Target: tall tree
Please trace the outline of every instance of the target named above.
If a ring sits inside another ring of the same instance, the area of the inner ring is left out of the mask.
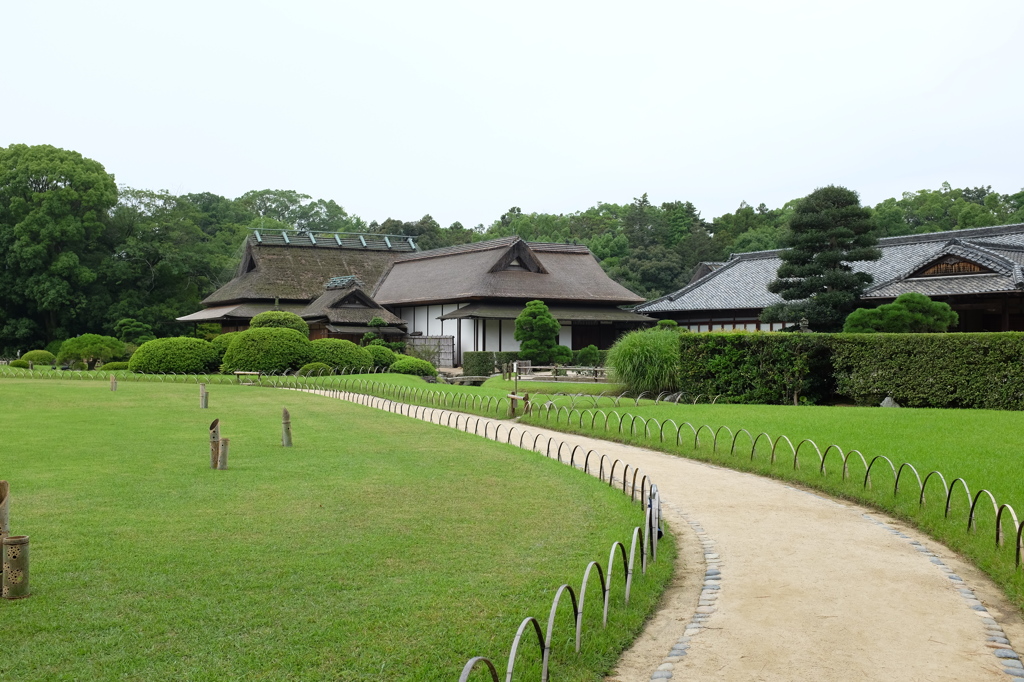
[[[16,144],[0,150],[0,347],[14,349],[26,344],[52,341],[69,335],[68,327],[86,304],[85,288],[96,279],[97,240],[104,230],[103,220],[117,199],[117,187],[113,177],[96,161],[82,157],[79,153],[45,145],[31,146]]]
[[[827,186],[816,190],[803,199],[796,208],[791,220],[785,251],[781,253],[782,264],[777,271],[778,278],[769,284],[768,290],[779,295],[787,302],[770,306],[763,311],[762,320],[770,322],[794,322],[805,317],[815,331],[839,331],[849,313],[855,308],[860,295],[872,277],[854,269],[855,262],[878,260],[882,254],[875,246],[877,241],[872,233],[871,212],[860,205],[857,193],[840,186]]]

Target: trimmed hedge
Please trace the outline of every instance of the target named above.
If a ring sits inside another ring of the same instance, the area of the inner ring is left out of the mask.
[[[333,374],[333,369],[325,363],[313,362],[302,366],[297,372],[298,376],[324,376]]]
[[[309,328],[307,323],[300,317],[294,313],[283,311],[267,311],[258,314],[250,320],[250,329],[255,328],[289,328],[299,332],[308,338],[309,334]]]
[[[827,334],[747,332],[726,332],[722,333],[678,334],[680,348],[679,389],[694,397],[702,395],[709,399],[718,398],[717,402],[759,404],[797,404],[801,402],[818,403],[833,398],[833,386]]]
[[[10,367],[22,369],[29,369],[29,362],[23,359],[16,359],[9,362],[8,365]]]
[[[36,364],[47,364],[51,365],[55,363],[56,359],[55,355],[46,350],[33,350],[23,354],[20,359],[29,362]]]
[[[374,367],[388,367],[396,361],[397,357],[395,352],[382,345],[372,344],[363,348],[370,354]]]
[[[103,371],[120,371],[129,369],[129,361],[116,361],[112,362],[105,363],[99,368]]]
[[[133,372],[152,374],[182,373],[191,374],[202,373],[215,370],[220,360],[216,350],[211,343],[205,340],[191,337],[173,337],[152,340],[144,343],[134,352],[128,364],[128,369]]]
[[[311,361],[324,363],[333,368],[346,369],[370,369],[374,365],[373,356],[366,349],[348,340],[324,338],[310,342]]]
[[[391,372],[396,373],[420,376],[429,376],[436,377],[438,373],[435,367],[430,363],[424,360],[418,358],[407,356],[400,356],[390,367]]]
[[[862,404],[876,405],[888,395],[902,406],[1017,410],[1024,409],[1024,332],[944,334],[839,334],[829,338],[837,392]]]
[[[493,352],[479,351],[468,351],[463,353],[463,374],[467,376],[488,376],[494,373],[495,361]]]
[[[313,361],[311,343],[305,335],[295,329],[280,327],[262,327],[239,332],[229,345],[223,359],[222,369],[224,373],[243,371],[273,372],[278,373],[293,370]]]
[[[239,332],[228,332],[220,334],[213,338],[210,342],[217,351],[220,359],[222,360],[231,342],[232,342]]]

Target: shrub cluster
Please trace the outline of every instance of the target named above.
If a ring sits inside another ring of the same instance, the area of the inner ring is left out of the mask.
[[[365,349],[370,355],[373,362],[373,366],[378,368],[387,367],[394,363],[397,358],[395,352],[382,345],[373,344],[365,347]]]
[[[113,362],[104,363],[101,368],[104,371],[114,371],[129,370],[129,361],[115,361]]]
[[[308,338],[309,334],[309,328],[307,323],[300,317],[294,313],[283,311],[268,311],[258,314],[251,319],[250,324],[250,329],[257,328],[288,328],[296,330]]]
[[[300,376],[325,376],[333,374],[332,368],[328,364],[317,362],[313,362],[302,366],[297,373]]]
[[[323,363],[333,368],[344,369],[370,369],[374,365],[373,357],[367,349],[359,346],[348,340],[324,338],[313,341],[309,344],[311,361]]]
[[[29,361],[22,359],[17,359],[9,362],[8,365],[10,367],[24,369],[29,369]]]
[[[396,373],[420,376],[429,376],[436,377],[438,373],[435,367],[430,363],[421,359],[408,356],[400,355],[396,361],[390,367],[390,371]]]
[[[217,335],[210,341],[218,353],[220,359],[222,360],[230,344],[239,332],[228,332]]]
[[[297,330],[285,327],[261,327],[239,332],[229,345],[223,358],[222,371],[228,373],[239,371],[278,373],[297,369],[310,362],[319,359],[313,357],[312,344],[307,337]],[[141,351],[148,344],[144,344],[136,354]]]
[[[215,371],[219,361],[218,353],[210,342],[192,337],[172,337],[148,341],[139,346],[128,362],[128,369],[133,372],[150,374],[185,373],[191,374]]]
[[[56,360],[56,356],[52,353],[46,350],[33,350],[23,354],[20,359],[38,365],[47,364],[52,365]]]

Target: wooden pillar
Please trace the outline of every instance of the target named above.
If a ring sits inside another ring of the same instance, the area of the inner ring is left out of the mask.
[[[216,469],[218,464],[220,449],[220,432],[219,419],[215,419],[211,424],[209,433],[210,455],[210,464],[211,468]]]
[[[219,442],[219,448],[217,466],[217,470],[226,470],[228,467],[228,456],[230,439],[226,438],[222,438]]]
[[[290,414],[286,407],[283,410],[283,426],[282,443],[284,447],[292,447],[292,439]]]
[[[9,535],[9,482],[0,479],[0,541]]]

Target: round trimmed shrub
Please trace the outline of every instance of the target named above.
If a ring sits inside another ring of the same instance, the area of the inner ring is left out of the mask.
[[[210,342],[218,352],[218,356],[222,360],[230,344],[239,332],[230,332],[220,334],[213,338]]]
[[[24,369],[29,369],[29,361],[22,359],[17,359],[9,362],[9,367]]]
[[[577,363],[581,366],[590,367],[597,367],[600,362],[600,352],[596,345],[591,344],[581,349],[578,353]]]
[[[115,371],[128,370],[129,366],[129,362],[125,361],[118,361],[112,362],[105,363],[99,368],[103,371]]]
[[[250,328],[288,328],[296,330],[308,338],[309,334],[309,328],[307,323],[300,317],[294,313],[283,311],[266,311],[253,317],[250,322]]]
[[[370,369],[374,364],[373,357],[367,349],[347,340],[325,338],[327,339],[318,339],[310,343],[312,350],[312,361],[317,362],[322,362],[333,368],[354,370]]]
[[[324,376],[333,374],[332,368],[328,364],[317,362],[313,362],[305,365],[300,368],[297,373],[298,376]]]
[[[390,367],[397,359],[396,353],[382,345],[373,344],[365,347],[365,350],[371,355],[374,367]]]
[[[400,356],[390,367],[390,372],[420,376],[431,376],[436,377],[438,373],[435,367],[430,363],[421,359],[408,356]]]
[[[128,363],[128,369],[133,372],[151,374],[196,374],[212,371],[217,367],[219,360],[216,350],[211,343],[205,340],[191,337],[172,337],[152,340],[144,343],[134,352]]]
[[[48,351],[44,350],[33,350],[23,354],[20,359],[29,362],[36,364],[48,364],[52,365],[56,360],[56,356]]]
[[[223,358],[222,371],[226,373],[241,371],[279,373],[297,369],[313,360],[310,340],[299,331],[289,328],[264,328],[252,328],[239,333],[231,342]]]

